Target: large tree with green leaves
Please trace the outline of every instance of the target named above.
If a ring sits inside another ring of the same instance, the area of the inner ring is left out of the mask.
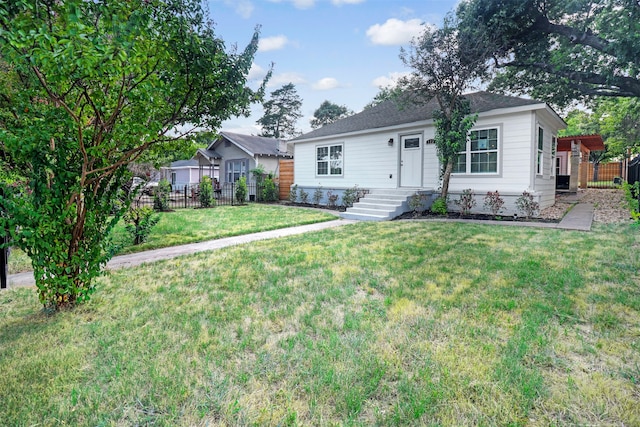
[[[400,80],[400,86],[405,89],[404,102],[423,103],[431,102],[435,99],[439,108],[434,112],[435,142],[442,169],[442,182],[441,197],[447,198],[451,173],[459,152],[464,149],[469,131],[475,122],[476,116],[470,114],[470,104],[463,94],[477,81],[484,78],[487,74],[485,44],[483,38],[476,38],[458,28],[458,22],[454,16],[447,16],[441,28],[434,29],[427,27],[421,35],[412,41],[410,49],[401,51],[401,60],[412,70],[411,75]]]
[[[254,34],[247,48],[240,52],[226,49],[223,40],[216,36],[198,0],[68,0],[64,1],[14,0],[0,4],[0,59],[6,63],[8,77],[0,79],[0,138],[6,151],[25,177],[23,185],[4,188],[15,196],[2,198],[0,207],[10,214],[4,224],[12,231],[13,244],[22,247],[31,258],[40,299],[46,307],[57,308],[86,300],[94,289],[94,279],[112,254],[108,236],[132,196],[122,193],[122,185],[131,177],[126,165],[137,160],[151,147],[166,144],[177,138],[174,129],[189,126],[217,127],[230,116],[248,113],[249,105],[260,98],[262,87],[255,92],[246,86],[246,77],[257,49],[258,35]]]
[[[302,101],[297,92],[294,83],[289,83],[270,93],[270,100],[263,102],[264,114],[257,122],[262,128],[261,136],[270,137],[280,139],[288,139],[301,134],[296,128],[296,122],[302,116],[301,109]]]
[[[562,106],[590,97],[640,97],[640,2],[636,0],[546,0],[542,1],[524,0],[472,0],[460,3],[457,14],[465,31],[476,32],[481,37],[490,34],[493,47],[489,57],[493,59],[497,75],[490,88],[528,94],[537,99],[541,99]]]
[[[345,105],[341,106],[327,100],[326,99],[314,113],[314,118],[310,120],[311,127],[314,129],[339,120],[353,114],[353,111],[349,110]]]

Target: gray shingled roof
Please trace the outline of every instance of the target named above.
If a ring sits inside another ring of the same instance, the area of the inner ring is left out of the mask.
[[[421,105],[409,105],[401,108],[396,101],[390,100],[385,101],[369,109],[327,125],[295,138],[290,141],[294,142],[309,139],[393,126],[432,119],[434,110],[438,108],[437,102],[434,98],[428,103]],[[516,97],[501,95],[482,91],[464,95],[469,100],[472,113],[479,113],[497,109],[518,107],[529,105],[544,104],[544,102]]]
[[[171,161],[170,167],[172,168],[185,167],[198,167],[199,165],[198,161],[196,160],[191,159],[189,160],[180,160],[172,162]]]
[[[281,145],[285,146],[284,142],[276,139],[264,137],[238,134],[227,132],[220,132],[220,135],[225,138],[254,155],[278,156],[283,157],[291,157],[291,155],[285,151],[280,150]]]

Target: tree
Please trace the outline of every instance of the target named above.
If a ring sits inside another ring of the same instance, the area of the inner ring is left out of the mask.
[[[403,91],[400,86],[388,86],[384,87],[381,87],[378,93],[374,97],[372,101],[365,105],[363,109],[366,110],[375,106],[379,104],[384,101],[391,99],[398,99],[401,95]]]
[[[329,101],[326,99],[314,113],[314,118],[310,122],[312,128],[317,128],[349,116],[353,114],[353,111],[349,110],[346,106],[340,106]]]
[[[498,75],[489,88],[528,94],[537,99],[541,99],[560,106],[565,106],[576,100],[601,96],[612,97],[640,97],[640,3],[636,0],[577,0],[571,1],[551,0],[541,1],[519,0],[506,2],[501,0],[473,0],[459,3],[457,15],[466,31],[474,31],[481,36],[491,34],[492,51],[488,57],[493,59]]]
[[[453,165],[460,151],[464,149],[469,131],[475,122],[476,116],[470,114],[470,104],[463,94],[478,79],[485,78],[487,71],[483,39],[476,39],[465,32],[459,30],[455,17],[447,16],[441,29],[425,28],[423,34],[412,41],[410,51],[401,50],[401,60],[413,70],[409,77],[401,79],[400,84],[406,91],[408,99],[403,102],[421,103],[430,102],[435,99],[439,108],[434,112],[435,142],[442,169],[442,184],[441,197],[446,199]]]
[[[9,78],[0,78],[0,138],[6,151],[26,178],[25,185],[14,191],[16,197],[0,199],[1,208],[10,213],[4,223],[12,232],[13,244],[23,248],[31,258],[40,300],[46,307],[57,308],[86,300],[94,290],[94,279],[114,252],[109,239],[110,232],[128,206],[132,196],[121,192],[122,185],[131,178],[126,165],[139,159],[151,147],[164,145],[177,138],[173,130],[189,124],[214,128],[230,116],[248,113],[250,104],[262,97],[264,85],[255,92],[244,85],[258,44],[257,31],[243,52],[226,51],[222,40],[216,36],[198,0],[119,0],[99,1],[69,0],[63,2],[38,0],[15,0],[0,4],[0,56],[8,65]]]
[[[293,83],[289,83],[270,93],[270,101],[264,102],[263,106],[264,110],[264,114],[257,122],[262,128],[261,136],[270,137],[278,139],[288,139],[301,134],[295,127],[297,119],[302,118],[301,109],[302,102],[297,92]]]

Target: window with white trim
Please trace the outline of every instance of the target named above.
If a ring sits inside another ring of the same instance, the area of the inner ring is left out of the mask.
[[[498,128],[488,128],[488,129],[474,130],[470,132],[465,149],[459,153],[453,167],[453,173],[470,174],[498,173]]]
[[[543,170],[544,150],[543,152],[544,144],[544,132],[542,127],[539,127],[538,130],[537,153],[536,161],[537,163],[537,174],[542,176],[544,168]]]
[[[226,168],[227,178],[226,182],[233,183],[237,182],[242,176],[246,177],[247,171],[247,159],[241,159],[239,160],[231,160],[226,162]]]
[[[316,174],[322,176],[341,176],[343,173],[343,144],[335,144],[337,145],[321,146],[316,147]]]

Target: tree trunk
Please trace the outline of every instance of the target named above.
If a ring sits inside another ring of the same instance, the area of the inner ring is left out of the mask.
[[[449,188],[449,184],[452,171],[453,167],[453,159],[449,159],[444,170],[442,182],[442,186],[441,197],[445,200],[447,199]]]

